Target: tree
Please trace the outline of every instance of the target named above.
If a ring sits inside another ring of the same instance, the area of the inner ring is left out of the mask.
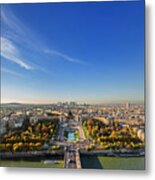
[[[100,133],[103,134],[104,130],[103,128],[100,128]]]
[[[97,140],[99,144],[101,143],[101,139],[100,136]]]
[[[9,125],[9,121],[7,121],[6,124],[6,129],[8,133],[10,129]]]
[[[24,131],[27,130],[28,126],[30,126],[29,117],[27,116],[26,115],[23,122],[23,126],[22,126]]]

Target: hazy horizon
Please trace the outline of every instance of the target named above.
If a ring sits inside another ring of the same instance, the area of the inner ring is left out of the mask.
[[[113,100],[102,100],[98,101],[88,100],[83,101],[85,100],[59,100],[43,101],[19,101],[13,100],[15,101],[4,101],[0,103],[3,104],[16,103],[27,104],[49,104],[60,103],[60,102],[62,103],[69,102],[67,103],[72,102],[80,103],[93,104],[122,104],[126,103],[137,104],[144,104],[144,100],[128,100],[126,99],[122,100],[114,99],[116,100],[111,101]]]

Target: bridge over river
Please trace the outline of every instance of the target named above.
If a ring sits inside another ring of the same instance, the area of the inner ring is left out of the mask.
[[[65,147],[64,156],[64,168],[79,168],[77,169],[81,168],[81,164],[80,157],[79,148],[75,148],[75,147],[71,145],[72,146],[67,146]]]

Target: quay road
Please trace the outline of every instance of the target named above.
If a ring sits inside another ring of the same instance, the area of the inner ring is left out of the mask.
[[[44,151],[36,151],[30,152],[32,151],[26,152],[14,152],[16,153],[10,152],[0,152],[0,159],[4,159],[2,158],[7,159],[22,158],[28,158],[39,157],[58,156],[62,156],[64,152],[63,150],[59,150],[59,151],[50,152]]]

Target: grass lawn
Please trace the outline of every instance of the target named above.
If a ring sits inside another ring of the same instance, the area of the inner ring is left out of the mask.
[[[29,167],[44,168],[63,168],[64,164],[64,161],[63,160],[59,160],[60,163],[58,164],[44,164],[44,162],[42,161],[35,162],[33,161],[34,162],[30,161],[15,161],[7,160],[3,160],[1,161],[0,159],[0,167]]]
[[[145,168],[145,162],[144,157],[127,157],[129,158],[123,157],[113,157],[95,156],[81,156],[81,160],[82,168],[91,169],[115,169],[132,170],[144,170]]]

